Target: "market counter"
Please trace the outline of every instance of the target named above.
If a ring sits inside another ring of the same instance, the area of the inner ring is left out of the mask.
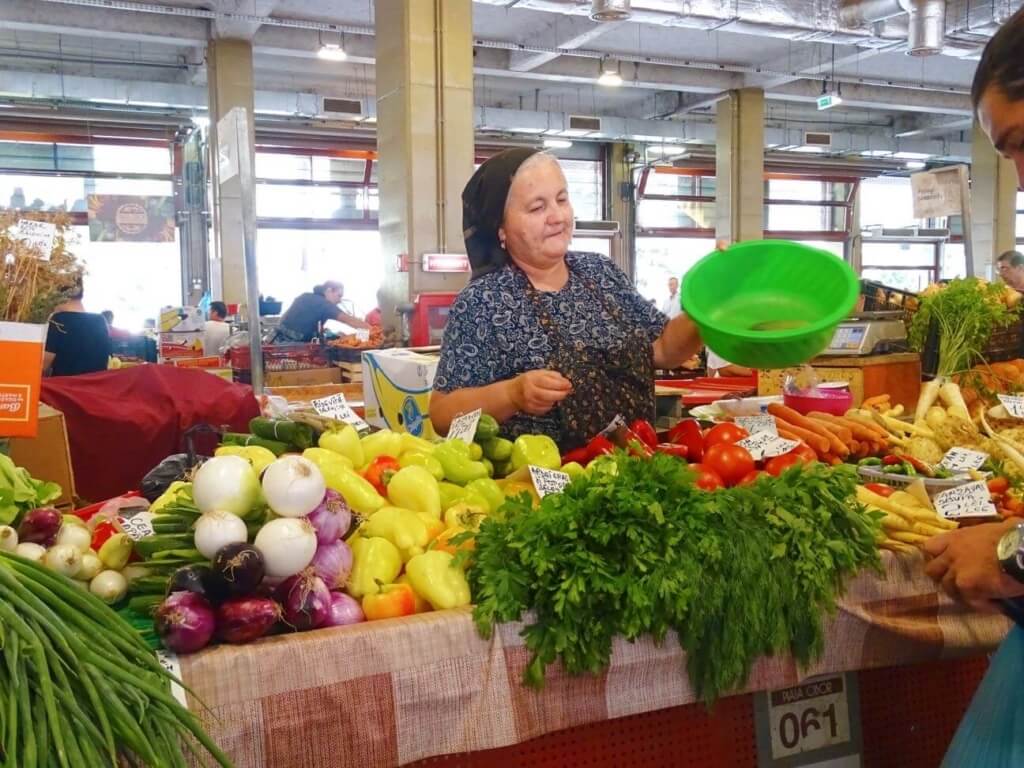
[[[183,680],[212,711],[202,715],[206,729],[240,768],[355,766],[362,768],[402,765],[433,756],[492,749],[591,723],[690,704],[696,700],[685,673],[685,656],[672,635],[660,648],[647,638],[634,644],[617,640],[610,669],[600,676],[567,677],[551,667],[543,690],[527,688],[520,681],[529,656],[519,636],[520,624],[502,625],[489,642],[478,637],[469,610],[430,613],[407,618],[272,638],[247,646],[214,648],[182,659]],[[883,554],[884,575],[864,573],[851,582],[835,616],[827,621],[825,654],[814,666],[801,672],[790,658],[763,658],[755,665],[746,691],[779,689],[813,675],[897,666],[987,653],[999,644],[1010,624],[1003,616],[974,614],[935,592],[933,583],[923,575],[920,557]],[[201,712],[201,705],[190,699],[192,711]]]

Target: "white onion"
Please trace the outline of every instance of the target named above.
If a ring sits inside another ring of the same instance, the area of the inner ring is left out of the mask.
[[[324,499],[326,488],[325,480],[321,471],[312,461],[296,455],[288,455],[279,459],[267,467],[263,475],[262,483],[263,493],[272,511],[283,517],[295,518],[307,516],[317,508]]]
[[[15,552],[18,546],[18,536],[16,530],[9,525],[0,526],[0,551]]]
[[[127,581],[122,574],[116,571],[106,570],[101,572],[92,579],[89,586],[90,591],[104,602],[108,604],[113,604],[123,598],[127,590]]]
[[[47,550],[41,545],[34,543],[25,542],[18,544],[14,554],[36,562],[41,562]]]
[[[83,581],[90,581],[103,569],[103,565],[97,554],[91,550],[82,555],[82,563],[76,578]]]
[[[225,455],[212,458],[205,462],[194,475],[192,491],[194,502],[202,513],[218,510],[230,512],[244,518],[258,504],[260,492],[258,480],[250,462],[238,456]]]
[[[57,535],[56,544],[66,544],[74,547],[83,553],[87,552],[91,546],[91,535],[87,528],[83,525],[68,524],[64,523]]]
[[[54,571],[70,578],[77,576],[82,564],[83,555],[79,549],[69,544],[57,544],[50,548],[46,553],[43,559],[43,564]]]
[[[218,551],[226,544],[243,543],[247,542],[247,530],[245,522],[235,514],[220,510],[202,514],[196,523],[194,536],[196,549],[205,557],[212,560]]]
[[[272,578],[283,578],[299,573],[311,563],[317,547],[315,530],[306,519],[282,517],[270,521],[260,529],[255,538],[254,546],[263,555],[266,575]]]

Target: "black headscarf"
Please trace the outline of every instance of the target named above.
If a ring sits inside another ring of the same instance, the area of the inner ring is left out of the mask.
[[[526,148],[515,148],[500,152],[483,163],[467,183],[462,193],[464,237],[468,256],[472,269],[471,280],[502,268],[508,261],[508,254],[500,243],[498,235],[513,177],[521,165],[539,150]]]

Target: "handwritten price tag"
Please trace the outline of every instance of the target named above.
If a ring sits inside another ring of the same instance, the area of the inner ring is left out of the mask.
[[[954,447],[949,450],[940,463],[941,466],[953,472],[965,472],[978,469],[987,461],[989,457],[986,453],[958,447]]]
[[[998,397],[1002,404],[1013,418],[1024,419],[1024,396],[1014,395],[999,394]]]
[[[49,260],[52,252],[57,229],[54,223],[22,219],[17,222],[15,236],[30,247],[36,247],[39,251],[41,260]]]
[[[947,519],[956,519],[976,517],[996,517],[997,511],[990,499],[990,493],[985,482],[977,481],[953,488],[936,495],[933,500],[935,508],[939,515]]]
[[[154,535],[155,531],[152,525],[153,514],[146,512],[141,512],[129,518],[121,517],[117,518],[118,523],[124,533],[133,541],[137,541],[148,536]]]
[[[163,650],[158,650],[155,652],[158,663],[168,672],[178,680],[181,680],[182,673],[180,663],[177,655],[173,653]],[[188,708],[188,704],[184,689],[178,682],[171,682],[171,693],[175,698],[183,707]]]
[[[747,431],[751,436],[760,433],[765,433],[778,436],[777,425],[774,417],[768,414],[760,414],[752,416],[740,416],[735,418],[735,423]]]
[[[460,415],[453,420],[449,429],[447,437],[450,440],[457,439],[461,440],[467,444],[473,443],[478,424],[482,414],[482,409],[477,409],[469,413]]]
[[[339,393],[322,398],[312,400],[311,403],[314,409],[321,416],[350,424],[359,431],[369,430],[369,425],[357,414],[352,410],[343,394]]]
[[[355,335],[358,341],[363,342],[367,342],[370,337],[370,329],[355,329]]]
[[[567,473],[555,470],[546,469],[530,465],[529,469],[534,486],[538,494],[541,498],[552,493],[560,493],[570,483],[571,479]]]
[[[760,432],[736,443],[750,452],[755,461],[782,455],[791,451],[800,444],[796,441],[789,440],[764,432]]]

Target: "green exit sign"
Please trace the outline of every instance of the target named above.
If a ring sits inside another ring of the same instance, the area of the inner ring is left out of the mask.
[[[842,98],[836,94],[823,94],[817,98],[817,106],[818,110],[826,110],[836,106],[842,103]]]

